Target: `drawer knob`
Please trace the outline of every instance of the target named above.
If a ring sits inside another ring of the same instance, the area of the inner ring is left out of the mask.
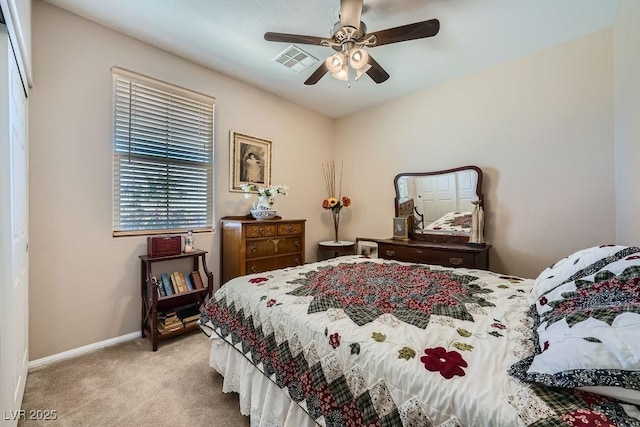
[[[461,258],[455,257],[450,257],[449,259],[449,263],[452,265],[462,265],[464,262],[465,261]]]
[[[300,265],[301,263],[299,258],[297,256],[294,260],[294,262],[296,265]]]
[[[288,229],[291,234],[294,230],[294,229],[293,225],[290,225],[289,224]]]
[[[250,269],[252,273],[257,273],[257,270],[255,266],[251,266],[251,269]]]
[[[395,251],[391,250],[386,250],[386,252],[385,252],[387,256],[395,256]]]
[[[264,235],[265,234],[265,230],[264,227],[260,227],[258,231],[258,232],[260,235]]]
[[[296,240],[294,244],[295,247],[298,248],[302,245],[301,244],[300,241]]]
[[[257,247],[255,245],[250,247],[250,251],[251,253],[255,253],[257,251]]]

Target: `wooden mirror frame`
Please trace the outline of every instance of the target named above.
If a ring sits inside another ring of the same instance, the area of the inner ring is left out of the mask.
[[[480,202],[480,206],[484,208],[484,197],[482,191],[483,172],[480,168],[472,165],[443,170],[426,172],[411,172],[401,173],[395,176],[394,181],[394,186],[396,195],[394,200],[396,217],[409,216],[414,220],[414,211],[415,203],[413,199],[410,199],[400,202],[400,192],[398,182],[402,177],[417,177],[439,175],[453,173],[468,170],[474,170],[477,174],[476,191],[475,191],[477,198]],[[469,239],[469,233],[444,233],[440,234],[436,232],[417,232],[414,228],[410,237],[415,240],[426,241],[436,243],[467,243]]]

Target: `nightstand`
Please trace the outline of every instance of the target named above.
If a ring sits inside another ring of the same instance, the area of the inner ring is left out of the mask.
[[[355,242],[351,241],[341,241],[337,242],[329,240],[331,241],[322,241],[318,243],[318,260],[324,260],[341,256],[346,255],[351,255],[355,254]]]

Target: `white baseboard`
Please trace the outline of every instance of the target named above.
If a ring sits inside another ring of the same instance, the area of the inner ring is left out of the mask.
[[[67,359],[79,356],[99,349],[135,339],[141,337],[141,332],[135,332],[95,343],[42,358],[31,361],[27,364],[29,370]]]

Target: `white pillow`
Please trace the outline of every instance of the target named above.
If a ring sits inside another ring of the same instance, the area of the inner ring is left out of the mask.
[[[640,403],[640,248],[610,246],[584,250],[567,257],[545,271],[551,274],[542,274],[530,314],[534,320],[535,355],[514,365],[510,372],[516,377],[550,386],[573,388],[583,388],[632,403]]]
[[[580,250],[564,258],[542,271],[535,280],[529,299],[530,304],[534,304],[541,296],[558,286],[577,273],[592,266],[597,262],[610,257],[621,251],[625,250],[630,248],[625,246],[613,245],[604,245]]]

